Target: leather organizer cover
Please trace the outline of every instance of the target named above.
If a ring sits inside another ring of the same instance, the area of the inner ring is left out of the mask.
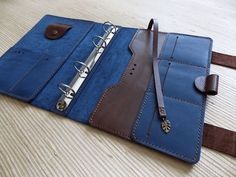
[[[77,72],[73,67],[73,63],[79,59],[82,63],[93,50],[94,46],[91,41],[95,35],[104,35],[103,24],[90,21],[78,20],[46,15],[18,42],[1,57],[0,64],[0,92],[29,103],[33,105],[56,113],[82,123],[87,124],[151,148],[165,153],[190,163],[195,163],[199,160],[202,141],[206,95],[198,91],[194,85],[195,79],[200,76],[208,76],[212,52],[212,42],[210,38],[171,33],[159,33],[158,42],[160,76],[166,109],[168,113],[168,118],[171,122],[171,131],[167,134],[161,130],[161,120],[158,116],[152,67],[152,54],[153,32],[149,30],[132,28],[120,27],[83,83],[66,110],[62,111],[57,110],[56,105],[62,93],[58,88],[58,83],[69,83]],[[57,31],[53,31],[54,27],[64,29]]]

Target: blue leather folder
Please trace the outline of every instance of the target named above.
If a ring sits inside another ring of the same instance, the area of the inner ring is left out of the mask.
[[[0,58],[0,92],[46,110],[53,112],[79,122],[90,125],[148,147],[165,153],[190,163],[195,163],[199,160],[202,142],[206,95],[199,91],[194,84],[196,78],[208,75],[211,61],[212,49],[212,42],[211,38],[172,33],[159,33],[159,64],[160,76],[165,105],[171,125],[170,133],[163,132],[161,126],[161,120],[156,109],[157,105],[151,61],[151,55],[152,31],[141,29],[110,25],[114,31],[110,31],[112,35],[108,45],[99,37],[109,32],[109,23],[105,24],[82,20],[46,15],[23,37]],[[88,73],[83,70],[73,68],[78,61],[82,67],[95,48],[104,50],[95,54],[101,55]],[[85,72],[86,76],[76,92],[70,88],[71,82],[78,72]],[[64,94],[71,94],[63,97],[71,102],[66,105],[66,109],[58,109],[58,101]],[[135,58],[142,55],[135,64]]]

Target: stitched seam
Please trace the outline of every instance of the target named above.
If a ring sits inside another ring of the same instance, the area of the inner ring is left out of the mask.
[[[33,67],[32,65],[29,70],[20,78],[22,79],[20,79],[10,88],[7,90],[10,92],[14,91],[15,87],[23,80],[24,80],[27,75],[41,62],[43,57],[45,56],[43,55],[41,56],[36,57],[36,60],[38,60],[34,65],[33,63]],[[34,52],[30,51],[28,51],[32,53]]]
[[[124,130],[123,132],[121,131],[110,128],[105,127],[101,124],[98,123],[94,123],[95,114],[100,110],[101,110],[101,105],[103,101],[107,94],[109,94],[110,91],[116,87],[119,87],[123,85],[125,83],[123,82],[120,83],[116,85],[112,86],[106,90],[100,100],[91,116],[90,120],[89,121],[90,124],[94,126],[102,129],[107,130],[115,134],[117,134],[123,137],[129,138],[129,134],[127,134]]]
[[[159,60],[162,61],[161,59],[163,55],[164,52],[161,52],[164,51],[165,51],[166,45],[169,38],[169,34],[168,34],[164,42],[164,46],[163,44],[161,51]],[[166,78],[170,65],[168,65],[168,68],[166,70],[162,85],[163,87],[162,86],[162,91],[163,93],[164,85]],[[160,61],[159,63],[158,67],[160,65]]]
[[[171,63],[170,61],[168,64],[168,66],[165,73],[164,78],[162,85],[162,91],[164,94],[164,90],[166,78],[168,74]],[[172,53],[170,57],[172,59],[170,59],[172,62],[173,58],[174,50],[176,46],[177,42],[177,38],[178,39],[177,37],[175,43],[173,50],[172,49]],[[165,43],[166,46],[168,40],[166,40]],[[165,51],[165,48],[162,50]],[[163,51],[162,54],[164,53]],[[161,62],[161,57],[160,60]]]
[[[186,63],[186,62],[179,61],[168,59],[159,59],[162,61],[168,61],[180,64],[186,65],[190,66],[188,65],[196,67],[205,68],[206,70],[206,67],[198,65]]]
[[[164,94],[164,90],[166,78],[168,74],[171,63],[169,63],[167,68],[166,71],[163,81],[162,86],[162,91]]]
[[[198,152],[201,146],[200,141],[201,137],[200,139],[201,130],[204,122],[204,110],[206,103],[206,97],[204,97],[202,101],[201,112],[201,117],[198,130],[198,135],[197,146],[195,150],[195,155],[194,159],[198,158],[197,157]],[[211,52],[208,52],[208,67],[206,68],[205,75],[207,75],[209,73],[210,61]],[[210,43],[210,48],[212,52],[212,40]]]
[[[155,116],[157,113],[156,109],[155,111],[154,109],[151,120],[149,123],[146,136],[147,141],[150,141],[151,133],[151,131],[153,127],[153,122],[155,118]]]
[[[201,105],[193,102],[182,99],[170,96],[166,95],[162,95],[165,97],[176,100],[182,102],[193,105],[197,106],[201,106]]]
[[[96,127],[99,128],[108,132],[110,132],[114,134],[120,135],[120,136],[125,138],[130,139],[129,134],[125,132],[127,132],[130,130],[126,129],[122,130],[124,131],[114,130],[116,129],[106,127],[101,124],[92,124]]]
[[[141,110],[139,114],[133,130],[133,134],[132,132],[133,138],[137,141],[141,141],[141,142],[150,146],[154,148],[156,148],[156,147],[169,153],[173,155],[176,155],[178,157],[189,160],[195,160],[191,158],[189,158],[172,150],[167,149],[169,148],[164,148],[160,145],[158,145],[151,143],[146,140],[142,138],[137,138],[135,134],[136,131],[139,126],[141,117],[143,113],[143,111],[147,103],[149,96],[149,94],[146,94],[146,96],[142,106]]]
[[[178,38],[178,36],[176,36],[176,37],[173,49],[172,50],[171,57],[169,58],[173,59],[174,52],[177,44]]]
[[[160,54],[159,59],[163,57],[163,52],[161,51],[165,50],[167,43],[167,42],[169,38],[169,34],[166,35],[166,40],[165,38],[164,43],[161,49],[161,50]]]

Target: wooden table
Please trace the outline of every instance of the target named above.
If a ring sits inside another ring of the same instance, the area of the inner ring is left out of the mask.
[[[192,166],[157,152],[81,124],[48,112],[8,97],[0,95],[0,176],[82,176],[202,176],[236,176],[236,159],[203,147],[200,163]],[[236,55],[236,0],[210,0],[206,1],[192,0],[121,0],[117,1],[105,0],[66,0],[49,1],[45,0],[38,1],[34,0],[0,0],[0,55],[15,43],[43,16],[47,14],[98,21],[103,22],[108,20],[120,25],[146,28],[149,18],[154,17],[159,19],[160,30],[168,32],[178,32],[197,35],[208,36],[214,39],[213,50]],[[212,65],[210,73],[218,73],[220,77],[219,95],[208,99],[205,120],[206,122],[236,131],[236,71],[228,68]]]

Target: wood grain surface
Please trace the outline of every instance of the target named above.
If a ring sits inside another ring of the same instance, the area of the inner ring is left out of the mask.
[[[17,176],[99,176],[103,177],[108,176],[186,176],[236,176],[236,159],[203,147],[200,162],[192,166],[152,150],[70,120],[2,95],[0,96],[0,177]],[[212,37],[214,41],[213,50],[236,55],[236,0],[230,0],[155,0],[121,0],[117,1],[105,0],[57,0],[53,1],[43,0],[0,0],[0,56],[13,45],[46,14],[78,18],[103,22],[108,20],[120,25],[146,28],[148,22],[151,17],[158,18],[161,31],[172,32],[178,32]],[[205,120],[206,122],[236,131],[236,71],[228,68],[212,65],[210,73],[218,73],[220,77],[219,95],[208,99]]]

